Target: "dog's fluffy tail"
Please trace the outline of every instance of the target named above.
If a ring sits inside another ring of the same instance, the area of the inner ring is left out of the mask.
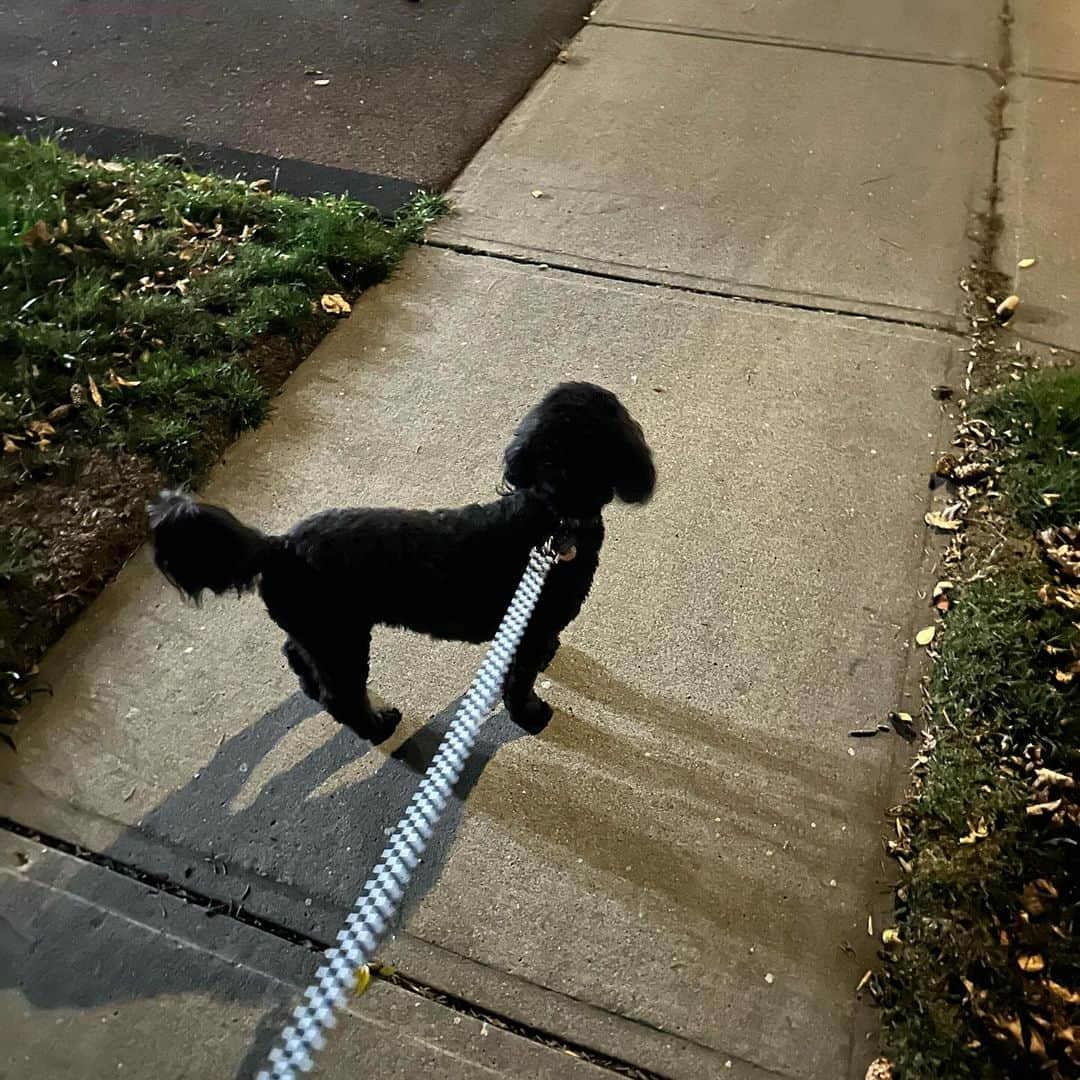
[[[219,594],[229,591],[243,592],[253,588],[268,556],[275,547],[276,539],[243,524],[225,509],[198,502],[187,493],[164,490],[148,508],[153,537],[155,563],[170,582],[189,598],[198,601],[204,589]]]

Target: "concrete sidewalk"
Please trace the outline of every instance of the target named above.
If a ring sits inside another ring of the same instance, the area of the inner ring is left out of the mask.
[[[401,1075],[859,1077],[873,1053],[873,1014],[855,999],[891,902],[882,843],[885,810],[899,791],[907,750],[893,735],[848,738],[900,706],[916,711],[912,633],[927,621],[926,476],[951,424],[929,387],[962,379],[966,352],[956,283],[975,254],[967,228],[993,178],[997,147],[986,113],[999,84],[1002,21],[980,1],[899,5],[871,16],[862,4],[762,3],[724,23],[713,4],[656,2],[611,0],[466,169],[452,193],[461,210],[390,284],[374,289],[290,380],[270,422],[231,449],[205,494],[269,530],[330,504],[444,505],[488,497],[498,477],[500,451],[519,415],[555,380],[586,377],[614,388],[643,423],[661,470],[656,501],[637,513],[615,508],[595,591],[546,678],[557,717],[539,739],[525,736],[502,715],[493,718],[383,959],[451,1003],[420,1002],[396,1037],[379,1026],[400,999],[358,1003],[349,1038]],[[281,637],[254,599],[184,607],[142,555],[48,657],[55,697],[38,703],[19,730],[19,754],[0,763],[2,803],[15,821],[266,921],[250,940],[329,942],[432,752],[481,652],[383,631],[373,646],[372,688],[405,713],[398,735],[378,749],[357,741],[299,695],[277,652]],[[197,1067],[140,1064],[86,1020],[122,992],[123,974],[96,975],[95,954],[73,968],[70,994],[34,993],[40,960],[23,948],[5,1010],[35,1048],[55,1017],[71,1033],[19,1063],[19,1076],[47,1077],[90,1057],[103,1075],[222,1075],[258,1064],[239,1038],[202,1044]],[[131,979],[130,1005],[154,1032],[152,1003],[177,999],[190,1032],[222,1010],[263,1051],[304,968],[273,959],[234,986],[214,973],[233,958],[225,931],[198,939],[206,963],[185,959],[181,981]],[[0,881],[6,900],[41,910],[15,926],[15,941],[61,933],[72,904],[111,888],[91,859],[66,893],[14,866]],[[483,1030],[460,1025],[476,1014],[511,1024],[489,1054]],[[121,942],[128,909],[109,900],[106,921]],[[322,1062],[325,1076],[352,1075],[336,1049]],[[170,929],[145,910],[132,934]],[[456,1056],[421,1061],[417,1039]],[[239,934],[227,910],[212,923]]]

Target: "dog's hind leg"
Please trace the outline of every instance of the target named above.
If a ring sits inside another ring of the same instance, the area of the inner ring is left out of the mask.
[[[324,692],[318,681],[313,663],[301,646],[293,638],[288,637],[283,645],[282,652],[293,671],[297,676],[303,693],[311,699],[320,703]]]
[[[372,708],[367,693],[371,628],[366,626],[357,634],[350,634],[334,639],[324,635],[313,638],[305,636],[302,643],[292,642],[295,647],[290,656],[290,641],[286,643],[286,656],[299,676],[305,692],[312,696],[305,685],[305,674],[293,661],[293,655],[298,655],[302,664],[306,660],[310,666],[306,674],[314,677],[318,692],[316,698],[333,718],[359,735],[375,743],[382,742],[392,734],[401,718],[400,712],[393,708],[378,710]]]

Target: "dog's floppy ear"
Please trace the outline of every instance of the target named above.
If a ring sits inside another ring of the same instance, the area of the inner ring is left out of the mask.
[[[622,414],[620,418],[617,437],[619,445],[615,453],[615,474],[613,482],[616,495],[622,502],[642,504],[648,501],[654,492],[656,480],[656,472],[651,453],[639,424],[620,406]]]
[[[524,489],[532,487],[536,481],[537,461],[537,452],[533,437],[538,421],[537,413],[533,410],[519,426],[504,453],[504,484],[512,489]]]

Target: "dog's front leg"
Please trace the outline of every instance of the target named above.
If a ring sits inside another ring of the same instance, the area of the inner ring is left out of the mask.
[[[546,726],[552,715],[552,708],[535,693],[534,686],[538,674],[550,664],[559,646],[559,637],[527,631],[522,640],[507,678],[503,693],[503,701],[512,720],[529,733],[538,733]]]

